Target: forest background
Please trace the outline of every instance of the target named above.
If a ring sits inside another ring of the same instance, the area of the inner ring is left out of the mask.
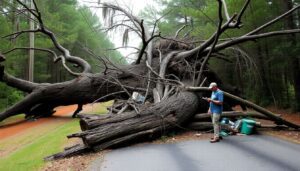
[[[224,82],[234,85],[240,89],[244,97],[263,106],[273,105],[282,108],[290,108],[296,111],[300,110],[300,51],[299,34],[264,38],[255,41],[241,44],[225,50],[210,60],[209,67],[216,71]],[[36,0],[47,26],[56,34],[61,44],[70,50],[73,55],[82,57],[93,65],[93,71],[97,72],[103,69],[99,57],[105,57],[116,63],[127,64],[127,60],[117,51],[111,50],[115,47],[108,37],[100,18],[96,15],[86,6],[80,6],[77,0]],[[183,39],[199,43],[209,37],[216,30],[218,22],[217,6],[215,0],[156,0],[161,8],[146,7],[140,14],[150,26],[159,18],[157,25],[163,37],[173,37],[177,30],[185,25],[179,36]],[[251,2],[243,18],[243,26],[240,30],[227,31],[220,39],[229,39],[246,33],[299,4],[300,0],[257,0]],[[60,64],[53,63],[52,55],[43,52],[35,51],[34,82],[61,82],[73,78],[63,68]],[[0,36],[2,37],[11,33],[29,29],[29,14],[16,12],[17,4],[14,0],[0,0]],[[5,64],[8,72],[20,78],[28,79],[28,51],[18,50],[8,54]],[[0,83],[0,107],[1,111],[24,97],[23,93]],[[300,12],[299,10],[268,28],[267,31],[289,29],[300,29]],[[0,52],[4,53],[10,49],[18,47],[27,47],[29,43],[28,35],[24,34],[13,40],[5,39],[0,39]],[[42,35],[36,34],[35,47],[48,48],[55,51],[50,41]],[[244,5],[244,0],[226,0],[230,14]],[[237,53],[233,48],[241,49],[243,53]],[[225,60],[213,60],[217,58]]]

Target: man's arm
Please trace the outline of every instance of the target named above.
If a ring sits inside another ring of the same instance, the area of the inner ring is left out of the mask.
[[[209,101],[217,105],[223,105],[223,101],[217,100],[211,100]]]
[[[202,98],[208,102],[211,102],[218,105],[223,105],[223,99],[222,101],[220,100],[213,100],[210,98]]]
[[[217,97],[218,100],[213,100],[209,98],[208,101],[209,102],[211,102],[217,105],[223,105],[223,102],[224,96],[222,91],[217,94],[218,99]]]

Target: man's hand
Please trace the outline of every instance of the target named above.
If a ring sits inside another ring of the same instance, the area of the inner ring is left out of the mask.
[[[209,108],[207,113],[210,114],[211,114],[211,112],[210,108]]]
[[[206,102],[211,102],[212,101],[211,98],[203,97],[202,98],[202,99],[208,101]]]

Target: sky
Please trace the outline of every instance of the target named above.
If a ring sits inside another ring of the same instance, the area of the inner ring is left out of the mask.
[[[101,3],[106,2],[108,2],[114,4],[118,4],[122,7],[126,9],[130,9],[134,15],[138,15],[141,10],[147,6],[154,6],[156,5],[154,1],[152,0],[100,0]],[[111,41],[115,44],[115,47],[119,47],[122,46],[122,33],[119,32],[108,34]],[[128,45],[129,46],[139,47],[137,46],[141,43],[140,38],[134,35],[130,35],[130,39]],[[92,5],[99,1],[97,0],[78,0],[80,4],[84,4],[88,6],[94,6]],[[127,49],[121,48],[123,49],[118,49],[123,56],[126,56],[130,54],[134,51],[134,49],[128,48]],[[102,20],[101,11],[100,9],[90,9],[98,15],[101,20]],[[90,2],[94,2],[95,3],[90,3]],[[131,58],[134,56],[130,56]],[[103,23],[103,21],[100,22]]]

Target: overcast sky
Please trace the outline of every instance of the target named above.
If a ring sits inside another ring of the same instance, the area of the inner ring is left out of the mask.
[[[114,4],[118,4],[122,7],[126,9],[130,9],[133,13],[134,15],[138,15],[141,10],[147,6],[155,6],[155,2],[152,0],[102,0],[99,2],[108,2]],[[122,44],[122,37],[121,33],[114,33],[113,36],[110,36],[111,41],[115,44],[115,47],[120,47]],[[130,35],[131,38],[129,42],[128,46],[133,46],[137,47],[139,45],[140,41],[141,40],[137,37]],[[84,4],[88,6],[94,6],[92,5],[99,1],[97,0],[78,0],[80,4]],[[133,49],[128,48],[126,49],[119,49],[119,50],[122,54],[122,55],[126,56],[134,51],[133,50]],[[98,15],[100,19],[102,20],[101,12],[101,10],[99,9],[90,9]],[[88,3],[90,2],[95,2],[93,3]],[[101,22],[102,24],[103,22],[101,21]]]

